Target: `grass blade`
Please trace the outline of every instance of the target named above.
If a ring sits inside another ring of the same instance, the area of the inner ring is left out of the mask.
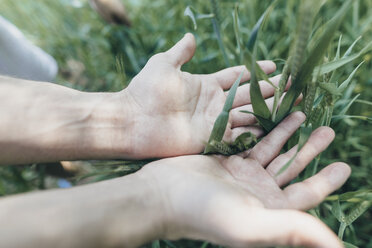
[[[313,19],[312,8],[312,2],[308,1],[302,1],[300,6],[300,10],[298,18],[299,26],[298,24],[297,38],[296,36],[293,52],[291,55],[291,72],[292,80],[295,81],[299,71],[303,63],[303,62],[308,40],[310,35]]]
[[[259,31],[261,27],[264,22],[268,17],[273,9],[276,2],[275,0],[266,10],[261,16],[254,26],[250,34],[250,37],[247,43],[247,48],[249,51],[253,51],[254,46],[256,42]]]
[[[260,124],[264,127],[265,131],[269,132],[275,125],[269,125],[266,121],[262,123],[262,119],[266,119],[270,124],[270,119],[271,113],[268,107],[267,106],[259,86],[258,81],[256,75],[256,70],[254,65],[256,64],[254,58],[256,56],[253,56],[252,59],[251,76],[250,85],[250,94],[252,106],[254,111],[257,115],[257,117],[256,117]]]
[[[258,21],[257,21],[250,34],[250,37],[248,41],[246,46],[248,51],[247,50],[245,61],[244,61],[247,67],[248,68],[252,68],[255,63],[255,68],[257,77],[266,81],[272,86],[275,88],[277,88],[269,79],[267,75],[266,75],[255,61],[255,57],[253,57],[252,53],[254,49],[258,35],[259,31],[261,27],[264,22],[268,17],[273,8],[274,8],[275,0],[261,16]]]
[[[211,152],[212,147],[209,145],[212,141],[216,141],[218,142],[222,141],[223,136],[225,132],[228,121],[229,113],[232,107],[236,92],[239,85],[244,72],[242,71],[241,73],[234,83],[230,90],[226,100],[222,111],[217,118],[215,122],[209,139],[204,151],[205,154]]]
[[[338,115],[340,116],[345,115],[348,110],[355,101],[360,95],[361,94],[357,94],[351,101],[350,99],[350,102],[342,109]]]
[[[343,56],[344,57],[346,57],[350,55],[352,51],[352,50],[355,45],[362,37],[360,35],[350,46],[347,50]]]
[[[298,144],[297,150],[294,156],[276,173],[276,177],[277,176],[284,172],[292,163],[296,157],[298,153],[305,144],[309,138],[312,132],[312,127],[311,125],[307,126],[302,125],[300,131],[299,139]]]
[[[329,62],[316,67],[314,70],[313,75],[318,75],[316,74],[322,75],[330,72],[335,70],[344,65],[354,60],[359,57],[363,54],[369,51],[372,47],[372,42],[371,42],[359,52],[356,54],[346,57],[345,57]]]
[[[234,32],[237,44],[238,51],[239,55],[239,63],[242,64],[244,60],[244,50],[242,47],[240,35],[239,25],[238,8],[238,4],[236,4],[234,10],[233,14],[233,18],[234,22],[233,21],[234,27]]]
[[[338,29],[348,10],[352,1],[346,1],[336,14],[329,22],[325,24],[324,30],[321,36],[315,45],[312,49],[308,58],[304,64],[302,65],[297,77],[296,77],[287,93],[284,98],[280,107],[279,108],[276,121],[277,122],[281,121],[290,111],[294,105],[295,101],[301,93],[304,88],[309,80],[315,67],[323,57],[335,33]]]
[[[355,220],[361,216],[372,204],[372,202],[370,201],[363,201],[359,203],[351,210],[349,214],[345,216],[345,224],[348,225],[352,224]]]
[[[222,40],[220,28],[219,23],[219,17],[218,8],[216,0],[210,0],[214,17],[212,19],[212,23],[214,31],[216,35],[219,47],[223,56],[223,58],[227,67],[230,67],[230,62],[227,55],[225,47]]]
[[[184,16],[188,16],[191,20],[192,21],[194,30],[198,29],[197,28],[197,24],[195,16],[190,6],[187,6],[184,12]]]
[[[363,60],[352,72],[346,80],[342,83],[341,84],[338,89],[340,91],[338,92],[343,92],[348,86],[350,84],[351,80],[356,72],[359,68],[364,62]]]
[[[275,89],[274,96],[274,100],[271,118],[272,121],[274,122],[276,118],[276,115],[279,104],[280,99],[284,92],[286,84],[287,84],[290,74],[291,57],[289,57],[286,62],[283,69],[282,74],[280,79],[279,84],[277,89]]]
[[[254,66],[256,75],[258,79],[260,79],[264,80],[270,84],[270,85],[276,89],[277,87],[271,81],[268,76],[255,61],[251,52],[250,51],[246,51],[245,54],[245,60],[244,62],[247,68],[252,68],[254,64]],[[253,61],[255,62],[252,62]]]

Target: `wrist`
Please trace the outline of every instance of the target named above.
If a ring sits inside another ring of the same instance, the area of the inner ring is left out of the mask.
[[[148,164],[136,173],[147,182],[151,190],[151,199],[157,199],[153,212],[157,215],[157,223],[161,223],[161,227],[157,233],[157,238],[172,240],[176,240],[187,237],[189,233],[188,228],[183,225],[185,221],[184,217],[188,218],[182,214],[178,214],[180,208],[188,207],[184,205],[180,206],[177,204],[182,201],[183,196],[178,195],[173,195],[174,191],[183,179],[177,176],[172,176],[174,170],[180,170],[181,165],[189,166],[189,163],[185,163],[184,158],[186,157],[177,157],[173,158],[169,158],[158,160]]]
[[[88,95],[91,100],[90,108],[91,113],[86,120],[83,133],[86,133],[88,138],[84,145],[89,146],[87,158],[102,159],[117,159],[132,158],[132,144],[134,140],[133,131],[135,123],[133,105],[128,98],[127,94],[124,90],[116,93],[83,93]]]
[[[111,205],[116,205],[116,209],[112,209],[112,212],[115,217],[114,220],[106,230],[106,239],[116,241],[114,244],[126,247],[136,247],[156,239],[163,238],[164,236],[165,222],[163,211],[161,198],[156,190],[154,190],[154,182],[151,177],[147,173],[139,172],[118,179],[112,180],[114,189],[110,192],[116,192],[112,198],[111,196]]]

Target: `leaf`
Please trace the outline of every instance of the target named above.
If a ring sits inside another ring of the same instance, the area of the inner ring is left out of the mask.
[[[204,242],[200,248],[208,248],[209,243],[208,242]]]
[[[350,243],[343,241],[344,247],[347,248],[358,248],[358,246],[356,246]]]
[[[341,58],[340,57],[340,53],[341,45],[342,35],[340,35],[337,47],[336,56],[335,54],[335,59],[334,60]]]
[[[356,72],[359,68],[364,62],[363,60],[352,72],[346,80],[342,83],[341,84],[338,89],[340,93],[344,92],[344,91],[348,86],[351,81],[351,80]]]
[[[268,119],[263,118],[265,117],[260,116],[257,114],[253,112],[244,110],[240,110],[242,111],[238,111],[240,112],[254,115],[259,122],[262,127],[266,130],[272,130],[276,125],[275,123]]]
[[[336,218],[339,222],[343,222],[343,212],[341,210],[340,203],[337,199],[337,201],[335,201],[332,205],[331,211],[332,213]]]
[[[240,64],[243,63],[244,59],[244,49],[242,49],[242,47],[240,35],[239,25],[238,8],[238,4],[236,4],[234,10],[233,14],[233,18],[234,22],[233,21],[234,27],[234,31],[235,37],[237,44],[237,46],[239,54],[240,61],[239,62]]]
[[[313,12],[312,14],[314,2],[312,1],[300,1],[300,10],[297,16],[298,21],[296,39],[295,37],[294,45],[292,49],[290,57],[291,57],[291,73],[292,79],[294,82],[303,63],[305,53],[309,37],[311,33],[312,26],[313,20]]]
[[[355,102],[363,104],[370,105],[372,106],[372,102],[365,100],[358,100],[360,99],[356,100]]]
[[[258,35],[259,30],[264,19],[264,17],[267,12],[265,11],[261,16],[253,28],[251,32],[250,37],[248,41],[246,46],[249,51],[252,51]]]
[[[229,144],[223,141],[217,141],[213,140],[208,144],[209,146],[208,153],[204,153],[207,154],[215,153],[220,154],[227,156],[232,155],[237,153]]]
[[[372,121],[372,117],[365,116],[349,115],[336,115],[332,116],[332,119],[336,120],[345,119],[357,119],[366,121],[370,122]]]
[[[345,223],[346,225],[350,225],[364,213],[372,204],[372,202],[368,201],[363,201],[359,203],[357,203],[357,205],[346,215],[345,216]]]
[[[290,74],[291,57],[289,57],[286,62],[283,69],[282,74],[279,81],[278,87],[274,92],[274,100],[271,117],[272,122],[275,122],[277,111],[279,104],[280,99],[282,96],[286,87]]]
[[[309,138],[312,132],[312,128],[311,125],[307,126],[302,125],[300,129],[300,133],[299,138],[297,150],[294,156],[278,171],[275,176],[278,176],[286,170],[292,163],[296,157],[298,153],[305,144]]]
[[[207,155],[208,154],[221,154],[227,156],[233,155],[242,152],[251,148],[257,143],[257,139],[255,135],[254,136],[251,132],[247,132],[240,135],[236,138],[234,142],[230,143],[223,141],[219,141],[213,140],[207,145],[209,146]]]
[[[230,90],[226,100],[222,111],[217,118],[214,124],[208,143],[205,148],[204,152],[205,154],[211,152],[212,146],[211,148],[209,144],[213,141],[217,141],[218,142],[222,141],[223,136],[225,132],[228,121],[229,113],[232,107],[236,92],[239,85],[244,72],[242,71],[239,76],[234,83]]]
[[[263,118],[268,120],[270,119],[271,113],[268,107],[267,106],[261,91],[256,77],[256,73],[255,66],[252,66],[251,71],[250,90],[250,94],[252,106],[254,111],[257,115],[258,116],[263,117],[257,119],[261,125],[261,119]],[[272,127],[267,127],[263,126],[266,131],[268,132],[270,131]],[[254,65],[255,64],[254,55],[252,58],[252,65]],[[271,128],[269,129],[266,128]]]
[[[190,6],[187,6],[184,12],[184,16],[187,16],[192,20],[194,29],[195,30],[197,29],[197,25],[195,16]]]
[[[253,56],[250,51],[246,51],[245,53],[244,64],[245,64],[247,68],[252,68],[253,64],[255,64],[255,70],[258,79],[260,79],[264,80],[270,84],[270,85],[276,89],[277,87],[271,81],[268,76],[261,68],[256,62],[252,63],[253,59]]]
[[[352,51],[352,50],[355,45],[362,37],[360,35],[350,46],[347,50],[343,56],[344,57],[350,56],[349,55]]]
[[[327,196],[326,201],[333,201],[337,200],[351,202],[359,202],[364,200],[368,200],[372,201],[372,189],[361,189],[363,190],[353,191],[348,192],[338,195]]]
[[[170,248],[177,248],[176,245],[175,245],[169,241],[167,240],[162,240],[165,244],[166,242],[166,245]]]
[[[229,58],[226,52],[226,51],[221,35],[220,27],[220,23],[219,12],[218,1],[214,0],[210,0],[211,8],[212,8],[212,12],[214,16],[211,20],[212,22],[213,29],[217,39],[218,45],[222,54],[225,64],[228,67],[230,67],[230,63]]]
[[[248,41],[246,46],[249,51],[253,51],[254,46],[259,32],[261,26],[265,19],[267,19],[267,18],[271,12],[276,2],[274,1],[266,10],[261,16],[254,26],[250,34],[250,37]]]
[[[229,112],[231,109],[233,104],[237,89],[239,85],[241,80],[244,73],[243,71],[242,71],[239,76],[234,83],[232,87],[231,87],[224,106],[223,109],[223,111],[225,111]]]
[[[324,90],[328,93],[335,96],[341,96],[341,94],[338,89],[336,85],[332,83],[330,83],[320,82],[318,85],[320,88]]]
[[[153,240],[151,247],[154,248],[160,248],[160,241],[158,240],[154,241]]]
[[[297,77],[296,77],[287,93],[283,99],[278,111],[277,117],[275,122],[279,122],[289,113],[298,97],[299,96],[309,80],[315,67],[323,57],[329,45],[332,40],[334,34],[339,27],[347,12],[351,4],[351,0],[347,0],[331,20],[325,24],[324,30],[322,34],[319,39],[309,53],[310,54],[306,61],[301,67]]]
[[[196,15],[195,16],[194,11],[196,12],[193,8],[192,6],[187,6],[184,12],[184,16],[186,16],[190,18],[193,24],[194,30],[198,29],[197,28],[197,24],[196,20],[199,19],[209,19],[214,17],[214,14],[202,14],[196,13]]]
[[[350,107],[360,95],[361,94],[357,94],[351,101],[350,99],[350,102],[342,109],[338,115],[340,116],[345,115],[348,110]]]
[[[300,133],[298,145],[298,151],[302,149],[302,148],[305,144],[309,138],[312,132],[312,128],[311,124],[307,126],[302,126],[300,130]]]
[[[246,52],[246,56],[244,59],[244,63],[246,64],[247,68],[252,68],[253,64],[255,64],[256,74],[260,80],[261,79],[262,79],[266,81],[272,86],[275,88],[277,88],[269,79],[269,78],[262,70],[256,62],[251,62],[255,60],[252,54],[254,46],[256,42],[259,30],[262,24],[267,17],[268,17],[276,2],[277,1],[274,1],[265,12],[264,12],[256,23],[250,34],[250,37],[248,41],[246,46],[248,51]]]
[[[261,126],[263,127],[266,132],[270,132],[276,125],[277,124],[273,122],[269,119],[260,117],[261,116],[256,116],[256,118]]]
[[[346,57],[341,58],[327,63],[325,63],[320,66],[318,66],[314,69],[313,76],[325,74],[335,70],[344,65],[354,60],[359,57],[363,54],[369,51],[372,47],[372,42],[371,42],[359,52],[356,54]]]
[[[257,142],[257,139],[255,135],[250,132],[246,132],[239,135],[232,144],[232,146],[237,147],[237,148],[239,151],[240,152],[248,149],[253,147]]]

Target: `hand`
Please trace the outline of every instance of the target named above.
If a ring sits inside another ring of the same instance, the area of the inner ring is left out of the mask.
[[[151,58],[141,72],[134,78],[130,84],[122,93],[129,101],[128,105],[132,106],[132,119],[133,127],[131,131],[136,136],[131,140],[132,158],[164,157],[193,154],[202,152],[211,132],[214,122],[222,109],[227,95],[224,91],[229,89],[242,71],[244,71],[242,82],[249,80],[250,74],[244,66],[232,67],[212,74],[204,75],[191,74],[180,70],[181,66],[192,58],[196,47],[194,37],[190,34],[186,34],[184,38],[168,51],[164,53],[157,54]],[[249,85],[239,86],[230,116],[230,120],[223,140],[232,141],[241,133],[250,131],[257,135],[262,135],[262,130],[255,126],[255,118],[239,111],[244,109],[252,111],[249,94]],[[275,71],[275,64],[269,61],[262,61],[258,63],[267,74]],[[275,90],[267,83],[261,82],[262,92],[265,98],[272,96]],[[277,83],[281,79],[277,76],[272,79],[273,83]]]
[[[326,167],[317,174],[303,182],[295,183],[281,189],[299,174],[311,160],[328,146],[334,137],[334,132],[329,127],[321,127],[314,131],[309,139],[288,169],[278,176],[275,176],[280,169],[296,152],[296,147],[283,154],[279,155],[280,149],[305,119],[304,113],[296,112],[288,117],[254,147],[245,158],[237,156],[226,157],[220,156],[188,156],[159,160],[143,168],[137,173],[146,177],[162,200],[163,204],[159,211],[153,210],[157,215],[162,214],[164,221],[164,238],[171,239],[187,238],[207,240],[218,244],[236,247],[271,245],[285,245],[319,247],[343,247],[335,235],[322,222],[310,215],[296,210],[306,210],[316,206],[329,194],[341,186],[346,180],[350,173],[350,168],[345,163],[334,163]]]

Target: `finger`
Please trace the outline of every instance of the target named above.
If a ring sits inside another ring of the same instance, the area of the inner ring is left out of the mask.
[[[246,104],[250,104],[251,103],[250,94],[250,84],[246,84],[241,86],[237,89],[235,100],[234,98],[233,108],[241,106]],[[274,95],[275,89],[274,87],[267,82],[263,80],[259,82],[260,89],[262,94],[265,99]],[[280,79],[281,75],[278,75],[271,78],[270,77],[270,81],[276,86],[278,86]],[[286,91],[289,87],[291,82],[288,82],[286,86]],[[228,93],[227,91],[226,94]]]
[[[190,33],[186,33],[184,37],[165,53],[167,56],[168,61],[174,65],[180,67],[191,59],[195,53],[196,45],[194,36]]]
[[[326,247],[339,248],[343,247],[336,235],[323,223],[311,215],[295,210],[271,210],[248,207],[239,207],[235,206],[231,211],[224,212],[223,218],[218,216],[214,222],[215,227],[221,226],[221,222],[224,225],[221,231],[212,236],[213,241],[220,244],[228,246],[237,247],[275,246],[279,245],[295,247],[301,246],[310,247]]]
[[[280,187],[286,184],[296,177],[318,154],[325,150],[332,141],[335,135],[333,130],[328,127],[318,127],[311,135],[306,143],[298,153],[290,166],[283,172],[279,175],[276,175],[279,171],[295,154],[297,148],[292,148],[290,151],[279,156],[269,165],[267,169],[268,173],[272,175]]]
[[[250,78],[250,74],[246,67],[244,66],[237,66],[233,67],[227,68],[217,72],[207,75],[205,76],[209,78],[214,82],[216,82],[223,88],[221,89],[227,90],[231,87],[242,71],[244,72],[241,82],[245,82],[249,80]],[[270,74],[276,70],[276,64],[271,61],[257,61],[258,64],[266,74]]]
[[[306,210],[312,208],[316,206],[324,200],[326,196],[333,192],[342,186],[350,175],[351,171],[350,167],[346,163],[337,162],[339,163],[334,163],[328,166],[323,169],[318,173],[302,182],[292,184],[285,188],[284,192],[288,200],[290,206],[294,208],[302,210]]]
[[[252,150],[249,157],[257,161],[264,167],[278,155],[281,149],[286,142],[300,126],[307,117],[301,112],[294,112],[286,118],[275,128],[256,145]]]
[[[247,104],[247,105],[234,108],[230,111],[230,115],[232,122],[232,128],[240,127],[242,126],[253,125],[257,121],[255,116],[253,114],[249,114],[241,112],[242,111],[246,111],[253,112],[253,108],[251,104]],[[272,111],[274,101],[274,97],[270,97],[265,100],[265,102],[269,110]],[[294,104],[295,106],[301,102],[302,98],[302,93],[296,100]],[[286,94],[287,93],[284,93],[279,101],[279,107],[280,105],[282,100]]]

